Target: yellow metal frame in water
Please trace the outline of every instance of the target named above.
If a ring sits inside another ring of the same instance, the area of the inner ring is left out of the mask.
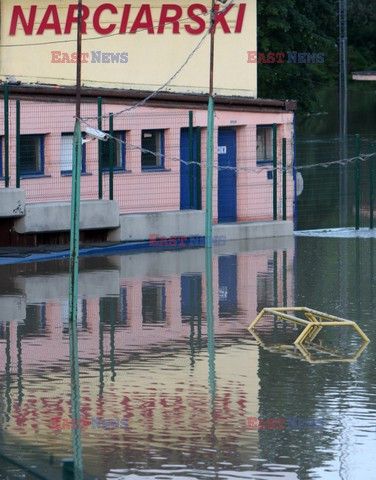
[[[262,347],[271,352],[276,353],[280,353],[293,358],[297,358],[301,360],[305,360],[313,364],[335,362],[353,362],[359,357],[368,344],[368,342],[363,343],[355,354],[348,356],[344,356],[334,349],[332,349],[325,347],[320,343],[311,343],[307,346],[300,344],[295,345],[287,344],[265,344],[253,329],[251,333],[255,339]],[[325,354],[330,358],[315,358],[308,349]]]
[[[253,333],[254,328],[261,318],[265,315],[272,315],[280,319],[292,321],[294,323],[305,327],[293,344],[298,345],[296,346],[302,345],[305,340],[311,343],[323,327],[344,326],[352,327],[356,330],[366,343],[370,342],[369,338],[366,335],[355,322],[321,312],[305,307],[274,307],[270,308],[264,308],[256,317],[249,327],[249,331]],[[291,315],[286,312],[303,312],[306,318],[306,319],[301,318]]]

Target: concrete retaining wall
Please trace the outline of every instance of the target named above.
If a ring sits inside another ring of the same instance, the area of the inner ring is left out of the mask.
[[[186,237],[198,235],[203,236],[205,232],[205,212],[194,210],[148,213],[126,214],[120,216],[120,227],[109,234],[108,240],[113,241],[132,241],[149,240],[151,234],[168,237],[173,236],[186,236]]]
[[[25,191],[21,189],[9,188],[0,188],[0,218],[20,217],[24,215],[25,211]]]
[[[224,224],[218,224],[213,226],[213,236],[221,236],[225,237],[226,241],[235,240],[250,239],[274,237],[280,237],[293,235],[293,221],[272,221],[270,222],[238,223]]]
[[[25,215],[23,218],[16,220],[15,225],[16,232],[22,234],[28,233],[49,232],[62,232],[70,230],[70,215],[71,207],[70,202],[50,202],[52,203],[26,204]],[[106,200],[81,201],[80,212],[80,230],[90,230],[115,228],[119,226],[119,207],[117,202]]]

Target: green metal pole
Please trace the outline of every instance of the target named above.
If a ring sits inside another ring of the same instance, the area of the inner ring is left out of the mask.
[[[18,99],[16,102],[16,188],[20,188],[20,102]]]
[[[103,150],[102,149],[102,142],[98,140],[98,198],[101,199],[103,198],[103,166],[102,161],[103,163],[102,154]],[[98,96],[97,101],[98,126],[98,130],[102,131],[102,98]]]
[[[197,142],[196,140],[197,150],[196,156],[197,162],[197,166],[196,164],[197,172],[196,178],[197,184],[196,192],[197,196],[197,209],[200,210],[202,209],[202,199],[201,178],[201,129],[200,127],[196,127],[196,134]]]
[[[273,221],[277,220],[277,125],[273,123]]]
[[[7,81],[4,85],[4,151],[5,155],[4,160],[4,167],[5,187],[9,189],[9,96],[8,85]]]
[[[194,170],[193,159],[194,161],[193,152],[193,112],[189,110],[189,175],[190,197],[190,209],[194,209]]]
[[[355,166],[356,170],[355,175],[355,204],[356,202],[355,209],[355,229],[359,231],[360,222],[359,218],[360,214],[360,166],[359,162],[360,150],[360,137],[357,133],[356,138],[356,155]]]
[[[213,148],[214,126],[214,61],[215,39],[215,0],[212,0],[211,5],[210,28],[210,57],[209,62],[210,66],[209,71],[209,90],[208,109],[207,132],[207,147],[206,170],[206,211],[205,234],[206,237],[205,242],[205,248],[211,248],[212,244],[212,230],[213,208],[212,204],[213,174]]]
[[[72,418],[80,422],[80,396],[79,373],[78,348],[77,325],[78,276],[79,240],[80,202],[80,184],[82,160],[82,142],[80,121],[77,117],[74,131],[73,148],[72,181],[71,216],[70,245],[70,272],[69,295],[69,335],[70,357],[71,381],[71,406]],[[80,429],[72,430],[73,440],[73,452],[75,460],[74,464],[75,478],[82,478],[82,454],[81,433]]]
[[[205,234],[206,238],[205,247],[212,247],[212,219],[213,215],[212,196],[212,191],[213,187],[212,183],[213,179],[213,147],[214,125],[214,97],[210,95],[208,103],[208,116],[207,139],[207,148],[206,171],[206,217]]]
[[[113,121],[113,113],[110,113],[109,120],[109,130],[111,138],[108,140],[110,141],[109,148],[109,199],[113,201],[113,180],[114,158],[114,140],[112,137],[114,136]]]
[[[71,277],[69,293],[69,318],[71,323],[76,323],[77,319],[77,304],[78,282],[78,267],[79,245],[79,228],[80,206],[80,185],[82,154],[82,146],[80,121],[76,119],[74,134],[73,145],[72,185],[71,214],[70,247],[70,269]]]
[[[282,184],[283,204],[283,220],[286,220],[286,190],[287,192],[286,185],[286,157],[287,147],[286,138],[283,138],[282,159],[283,174],[282,175]]]
[[[370,197],[369,212],[370,218],[369,216],[369,221],[370,229],[374,229],[374,176],[375,178],[374,171],[374,158],[372,155],[370,158]],[[372,145],[372,153],[375,150],[374,145]]]

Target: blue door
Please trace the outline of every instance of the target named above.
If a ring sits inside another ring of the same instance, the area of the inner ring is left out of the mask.
[[[236,171],[233,169],[218,169],[218,223],[229,222],[236,222],[237,217],[236,204],[236,199],[237,195],[236,188]],[[236,130],[231,128],[219,128],[218,133],[218,167],[236,167]]]
[[[180,161],[180,210],[191,209],[201,209],[201,198],[199,198],[198,186],[201,181],[201,167],[196,164],[195,163],[190,171],[190,166]],[[186,128],[181,129],[180,142],[180,159],[186,162],[190,162],[189,149],[189,129]],[[193,138],[193,162],[200,162],[198,155],[198,138],[199,132],[195,127]],[[192,200],[191,197],[191,187],[192,189]],[[190,176],[192,171],[192,181]]]

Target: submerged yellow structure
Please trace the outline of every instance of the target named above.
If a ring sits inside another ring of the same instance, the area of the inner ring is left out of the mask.
[[[301,326],[305,327],[293,343],[297,348],[296,352],[312,363],[317,363],[328,360],[315,360],[310,354],[303,344],[305,342],[309,343],[311,348],[313,346],[315,350],[335,356],[331,361],[353,361],[358,357],[370,341],[366,334],[362,330],[355,322],[321,312],[305,307],[274,307],[262,309],[250,326],[249,330],[257,341],[266,348],[266,346],[255,332],[255,327],[263,316],[273,316],[280,320],[287,320]],[[337,326],[345,326],[354,328],[364,341],[364,343],[356,353],[355,355],[343,358],[335,355],[339,353],[326,348],[319,344],[311,344],[323,327],[335,327]],[[268,348],[269,350],[282,352],[291,354],[292,345],[273,345]],[[306,318],[301,318],[288,312],[302,312]]]

